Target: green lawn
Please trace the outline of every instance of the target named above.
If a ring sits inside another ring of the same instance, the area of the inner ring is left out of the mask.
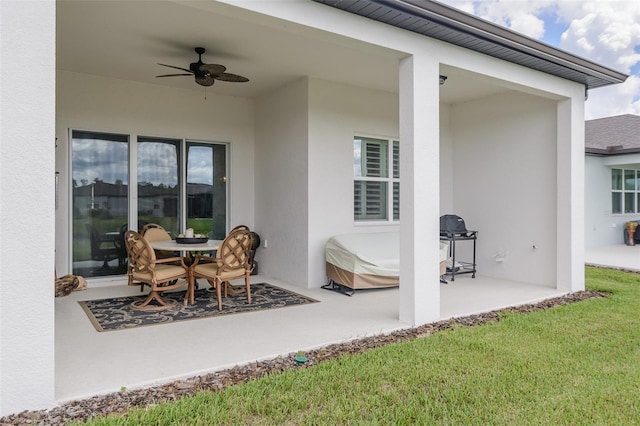
[[[82,218],[74,219],[73,224],[73,261],[80,261],[91,260],[91,251],[90,238],[87,230],[85,224],[90,223],[102,234],[109,232],[119,232],[122,225],[127,223],[127,217],[110,217],[106,218]],[[195,233],[199,233],[208,235],[213,229],[213,220],[210,218],[189,218],[187,227],[192,227]],[[167,230],[173,233],[175,238],[176,233],[174,230],[177,226],[175,224],[178,219],[170,217],[162,217],[140,216],[140,220],[144,223],[156,223],[162,226]],[[223,239],[225,235],[218,235],[218,239]],[[135,229],[138,227],[135,226],[128,229]]]
[[[587,288],[611,292],[610,297],[592,299],[555,308],[524,314],[505,314],[500,321],[473,327],[457,327],[422,338],[324,362],[310,368],[291,370],[213,393],[205,392],[179,401],[131,411],[126,416],[98,419],[89,425],[209,425],[213,424],[292,425],[418,425],[627,425],[640,424],[640,275],[603,269],[586,268]]]

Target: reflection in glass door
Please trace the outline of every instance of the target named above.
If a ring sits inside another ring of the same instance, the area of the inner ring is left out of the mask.
[[[139,227],[147,223],[157,223],[167,230],[172,236],[176,236],[180,231],[180,220],[179,216],[180,208],[180,140],[173,140],[156,138],[138,137],[137,152],[137,195],[138,221]]]
[[[123,135],[80,131],[72,131],[72,265],[73,274],[89,277],[126,273],[126,250],[123,245],[122,232],[127,225],[129,203],[128,194],[128,153],[129,139],[127,135]]]
[[[207,234],[211,239],[224,239],[226,232],[227,193],[226,160],[226,145],[220,144],[207,144],[187,141],[187,227],[193,228],[195,233]]]
[[[127,256],[124,244],[124,232],[129,229],[140,231],[145,223],[158,223],[174,236],[191,227],[197,233],[205,234],[214,239],[222,239],[226,236],[227,218],[227,145],[148,137],[138,137],[134,152],[136,160],[131,166],[129,135],[74,130],[71,135],[72,217],[71,257],[73,274],[89,277],[125,275],[127,271]],[[131,200],[129,196],[129,184],[136,188],[137,196]],[[136,220],[136,224],[129,224],[129,218]]]

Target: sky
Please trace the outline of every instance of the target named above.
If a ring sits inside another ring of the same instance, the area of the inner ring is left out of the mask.
[[[585,116],[587,120],[625,114],[640,115],[640,0],[589,0],[585,1],[575,0],[438,0],[443,3],[518,32],[562,50],[597,63],[606,67],[630,75],[624,83],[591,90],[585,106]]]

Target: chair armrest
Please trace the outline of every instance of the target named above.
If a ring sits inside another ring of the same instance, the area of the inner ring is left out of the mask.
[[[202,254],[196,254],[194,258],[194,260],[191,266],[192,267],[200,263],[216,263],[221,266],[221,260],[214,257],[201,255]]]

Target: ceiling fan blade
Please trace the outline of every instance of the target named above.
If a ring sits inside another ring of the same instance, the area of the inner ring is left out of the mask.
[[[194,74],[188,74],[185,73],[181,74],[175,74],[159,75],[155,77],[165,77],[182,76],[191,76]]]
[[[157,64],[159,65],[176,69],[181,70],[186,72],[191,73],[191,70],[184,68],[170,65],[159,63]]]
[[[195,79],[196,83],[202,86],[208,87],[213,85],[215,81],[212,76],[205,76],[203,77],[196,77]]]
[[[200,71],[208,73],[214,75],[224,73],[226,69],[226,67],[222,65],[216,64],[204,64],[199,67]]]
[[[213,75],[213,78],[217,80],[229,82],[247,82],[250,80],[247,78],[239,75],[228,73],[219,73],[221,74],[217,74]]]

